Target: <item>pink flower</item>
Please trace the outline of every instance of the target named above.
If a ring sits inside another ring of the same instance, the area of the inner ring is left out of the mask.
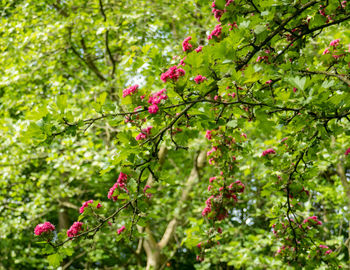
[[[242,133],[241,136],[245,138],[247,138],[247,135],[244,133]]]
[[[202,212],[202,216],[206,216],[207,215],[211,212],[211,208],[209,207],[205,207]]]
[[[152,126],[148,126],[147,128],[141,130],[141,133],[138,134],[135,139],[138,140],[146,139],[151,133],[151,129],[153,128]]]
[[[161,74],[161,79],[163,82],[167,82],[169,80],[173,80],[173,82],[177,81],[179,78],[185,75],[185,71],[183,69],[179,68],[176,67],[178,66],[171,66],[166,72]]]
[[[142,109],[142,106],[137,106],[134,110],[134,112],[138,111],[138,110]]]
[[[219,25],[216,25],[214,29],[210,34],[208,37],[208,40],[213,39],[214,36],[218,38],[220,37],[222,31],[222,27],[221,24],[217,24]]]
[[[102,207],[101,203],[98,203],[96,207],[98,209]]]
[[[72,237],[76,236],[82,229],[83,223],[81,222],[74,222],[72,226],[68,229],[67,234],[67,236],[71,238]]]
[[[147,137],[147,135],[142,133],[139,133],[135,138],[137,141],[140,140],[146,139]]]
[[[108,199],[113,199],[113,201],[116,201],[118,197],[119,196],[113,196],[114,193],[116,189],[123,188],[127,193],[128,191],[126,187],[126,181],[128,177],[127,175],[121,172],[118,178],[116,183],[111,187],[108,193]]]
[[[150,193],[146,193],[146,191],[150,188],[152,188],[148,185],[146,185],[143,190],[143,191],[148,198],[151,198],[152,196],[152,194]]]
[[[329,48],[328,46],[323,52],[322,55],[324,55],[330,53]]]
[[[146,185],[143,190],[144,194],[147,190],[147,189],[152,188],[148,185]]]
[[[230,5],[230,4],[234,2],[234,0],[226,0],[226,4],[225,5],[226,7]]]
[[[211,150],[207,152],[207,156],[210,156],[213,152],[217,151],[217,147],[215,145],[214,148],[213,146]]]
[[[269,154],[276,154],[276,151],[274,149],[270,148],[268,149],[264,151],[263,150],[262,156],[265,156]]]
[[[319,245],[320,248],[328,249],[329,247],[325,245],[321,245],[323,244]]]
[[[204,46],[199,46],[194,50],[198,53],[201,52],[203,47]]]
[[[329,251],[328,249],[325,253],[325,255],[327,255],[333,252],[333,251],[329,249]]]
[[[166,100],[168,98],[166,94],[165,95],[166,90],[165,88],[157,92],[150,95],[148,102],[149,103],[153,105],[158,105],[162,100]]]
[[[345,154],[346,156],[350,154],[350,146],[345,152]]]
[[[322,225],[322,222],[317,219],[317,216],[314,216],[306,218],[303,222],[304,224],[306,223],[310,223],[311,220],[311,224],[320,225]]]
[[[47,232],[53,231],[55,230],[55,226],[49,222],[44,222],[46,223],[39,224],[35,227],[34,231],[35,235],[39,236],[40,235],[43,233],[49,233]]]
[[[212,186],[210,185],[208,185],[208,190],[209,192],[212,188]]]
[[[120,235],[126,228],[127,227],[123,226],[117,230],[117,234]]]
[[[335,59],[339,59],[341,57],[345,55],[343,54],[339,54],[341,55],[333,55],[331,56]]]
[[[148,110],[150,114],[156,114],[158,111],[159,110],[158,105],[154,104],[150,106],[149,106]]]
[[[239,193],[243,193],[245,188],[245,185],[239,180],[238,179],[235,183],[235,186],[236,184],[239,188],[238,191]]]
[[[215,2],[213,7],[212,5],[213,9],[212,7],[212,12],[214,15],[214,16],[217,20],[219,23],[221,16],[222,16],[224,12],[225,11],[217,9],[213,8],[215,7]]]
[[[179,65],[184,66],[185,66],[185,63],[184,62],[186,58],[186,55],[182,60],[181,58]]]
[[[136,93],[139,86],[140,85],[134,84],[136,85],[130,86],[130,87],[123,90],[123,97],[127,97],[125,96],[132,95],[134,93]]]
[[[191,40],[191,36],[190,36],[186,38],[185,38],[182,44],[182,47],[184,52],[189,51],[192,49],[192,45],[188,42]]]
[[[294,93],[297,92],[297,88],[293,87],[293,91]]]
[[[257,60],[256,61],[256,62],[260,62],[260,60],[262,60],[266,62],[268,62],[268,56],[258,56]]]
[[[214,176],[215,177],[211,177],[210,176],[209,181],[211,184],[215,179],[216,181],[216,177]]]
[[[266,81],[265,84],[271,84],[272,82],[271,78],[270,80]]]
[[[201,244],[201,242],[197,244],[197,246],[200,250],[201,246],[202,242]]]
[[[204,258],[198,255],[196,256],[196,260],[200,262],[204,261]]]
[[[198,84],[204,81],[205,80],[207,80],[207,78],[201,75],[197,75],[194,79],[194,80],[196,83],[197,84]]]
[[[336,39],[330,42],[330,46],[336,47],[339,43],[340,41],[340,39]]]
[[[230,23],[228,24],[230,27],[229,31],[232,31],[234,27],[235,28],[238,28],[238,26],[236,22],[235,22],[231,24]]]
[[[211,133],[212,131],[211,130],[207,130],[206,133],[206,135],[205,135],[208,140],[211,140],[212,138]]]
[[[227,94],[233,98],[235,98],[236,94],[235,92],[231,93],[229,93]]]
[[[89,201],[84,202],[81,207],[80,210],[81,215],[83,213],[85,208],[89,206],[88,205],[93,203],[93,200],[89,200]]]

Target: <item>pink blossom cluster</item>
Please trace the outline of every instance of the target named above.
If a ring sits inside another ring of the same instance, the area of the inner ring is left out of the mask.
[[[147,190],[152,187],[149,185],[145,185],[144,190],[143,188],[143,193],[148,197],[146,198],[151,198],[152,196],[152,194],[151,193],[147,193]]]
[[[213,183],[214,180],[216,180],[216,176],[212,177],[210,177],[209,180],[210,183]]]
[[[153,128],[152,126],[148,126],[147,128],[141,130],[141,133],[138,134],[135,139],[138,140],[142,140],[147,138],[151,133],[151,129]]]
[[[236,22],[231,23],[233,24],[229,23],[228,26],[230,26],[229,31],[232,31],[234,27],[235,28],[238,28],[238,26]]]
[[[207,78],[201,75],[197,75],[194,79],[194,80],[196,83],[197,84],[201,83],[205,80],[207,80]]]
[[[236,94],[235,92],[231,92],[233,93],[228,93],[228,96],[232,96],[230,97],[235,98]]]
[[[108,199],[113,199],[113,201],[116,201],[118,197],[119,196],[113,196],[114,192],[120,188],[125,190],[127,193],[128,191],[126,187],[126,181],[128,178],[129,177],[125,174],[121,172],[119,175],[119,176],[116,183],[111,187],[108,193]]]
[[[209,156],[213,153],[219,149],[215,146],[213,146],[212,149],[207,152],[207,156]]]
[[[231,195],[234,192],[243,193],[245,188],[245,185],[239,180],[238,180],[233,183],[231,183],[228,187],[228,191]]]
[[[69,228],[67,232],[67,236],[71,238],[77,235],[78,235],[78,234],[82,229],[83,223],[81,222],[74,222],[72,226]]]
[[[327,252],[326,250],[325,255],[327,255],[333,252],[330,248],[329,250],[329,247],[325,245],[321,245],[323,244],[319,245],[319,247],[323,249],[327,249]]]
[[[215,18],[219,21],[220,21],[220,19],[224,13],[226,11],[214,8],[216,7],[215,0],[212,4],[212,13],[213,13]]]
[[[321,15],[327,18],[326,21],[326,23],[328,23],[332,20],[331,16],[326,14],[325,11],[325,7],[322,5],[320,5],[320,9],[319,11],[320,15]]]
[[[89,200],[85,202],[84,202],[80,208],[80,211],[78,211],[82,214],[84,211],[87,206],[88,208],[88,205],[93,203],[93,200]],[[97,209],[102,207],[102,206],[99,202],[96,207]]]
[[[323,52],[322,55],[329,54],[330,52],[329,48],[330,49],[328,46]]]
[[[338,45],[339,45],[340,39],[336,39],[330,42],[330,46],[335,47]]]
[[[140,86],[136,84],[132,86],[130,86],[130,87],[123,90],[123,97],[125,97],[129,95],[131,95],[137,92],[137,91],[139,87]]]
[[[158,112],[158,109],[159,111],[158,104],[163,100],[165,100],[169,97],[165,94],[166,90],[167,89],[163,89],[153,94],[149,97],[148,103],[152,104],[148,109],[149,113],[154,114]]]
[[[221,220],[225,219],[228,215],[228,211],[226,210],[226,206],[232,205],[232,203],[236,203],[238,200],[236,194],[244,192],[245,186],[241,181],[238,180],[228,186],[222,186],[217,190],[213,189],[213,186],[209,185],[208,187],[208,191],[212,191],[214,193],[205,202],[206,205],[202,212],[202,216],[208,216],[209,213],[212,213],[210,218],[217,220]],[[211,183],[218,178],[213,177],[208,181]],[[233,198],[233,201],[229,200]]]
[[[258,56],[256,62],[260,62],[261,60],[266,61],[268,60],[268,56]]]
[[[176,81],[181,77],[185,75],[185,71],[181,68],[179,68],[176,66],[171,66],[166,72],[161,74],[161,77],[160,77],[163,82],[167,82],[169,80]]]
[[[256,62],[260,62],[263,61],[267,63],[269,63],[269,56],[268,56],[271,52],[270,50],[266,50],[264,51],[265,55],[259,56],[258,57],[256,61]]]
[[[284,245],[278,250],[276,255],[280,255],[282,256],[287,255],[286,252],[293,252],[296,250],[295,245],[298,245],[301,250],[301,248],[306,250],[312,248],[307,246],[305,241],[301,239],[309,238],[314,234],[313,229],[322,224],[322,222],[318,220],[316,216],[312,216],[304,220],[301,224],[297,223],[294,219],[288,217],[288,221],[286,223],[282,223],[278,225],[274,224],[272,226],[274,235],[278,238],[282,238]],[[293,235],[290,229],[291,225],[294,229],[295,234]],[[321,248],[329,248],[326,246],[320,245]],[[325,254],[331,253],[333,251],[329,251]],[[295,235],[298,235],[296,240]]]
[[[205,135],[208,140],[211,140],[212,138],[212,134],[211,136],[212,131],[211,130],[207,130],[206,133],[206,135]]]
[[[213,13],[215,18],[216,18],[219,22],[222,16],[226,11],[226,9],[222,10],[214,8],[216,7],[215,0],[212,4],[212,13]],[[230,5],[230,4],[234,2],[234,0],[226,0],[225,8],[226,7]]]
[[[117,230],[117,234],[120,235],[126,228],[127,227],[123,226]]]
[[[216,25],[213,31],[209,34],[208,39],[208,40],[213,39],[214,36],[218,38],[219,38],[222,32],[222,28],[221,24],[217,24],[219,25]]]
[[[350,146],[345,152],[345,154],[346,156],[350,154]]]
[[[276,154],[276,151],[274,149],[270,148],[266,150],[265,149],[262,153],[262,156],[265,156],[271,154]]]
[[[329,47],[325,48],[323,52],[322,51],[322,55],[331,54],[329,53],[333,52],[332,56],[334,59],[338,59],[344,56],[346,52],[350,52],[350,44],[349,46],[349,50],[339,54],[339,50],[338,52],[337,47],[340,43],[340,39],[336,39],[331,41]]]
[[[182,44],[183,51],[186,52],[192,50],[193,47],[192,46],[189,42],[191,40],[191,36],[190,36],[186,38],[185,38]]]
[[[34,232],[34,234],[38,236],[44,233],[47,233],[55,230],[55,226],[49,222],[44,222],[46,223],[39,224],[35,227]]]
[[[185,62],[184,62],[186,58],[186,55],[184,58],[180,60],[179,66],[185,66]],[[197,49],[196,48],[196,50],[197,50]]]
[[[207,199],[205,203],[206,205],[207,206],[203,209],[202,213],[202,216],[205,216],[209,214],[212,210],[212,204],[211,200],[215,197],[213,195],[211,196]]]
[[[303,222],[304,224],[308,223],[312,225],[322,225],[322,222],[318,220],[317,216],[314,216],[306,218]]]
[[[201,52],[203,47],[204,46],[199,46],[194,50],[198,53]]]

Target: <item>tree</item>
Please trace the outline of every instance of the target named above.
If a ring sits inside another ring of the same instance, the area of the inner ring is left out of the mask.
[[[186,268],[210,269],[295,268],[316,269],[345,267],[350,261],[349,214],[350,201],[349,164],[350,67],[349,6],[346,1],[247,1],[215,0],[211,5],[206,1],[73,1],[11,1],[4,4],[1,28],[2,41],[1,105],[7,109],[2,112],[1,202],[2,216],[1,266],[6,269],[58,267],[69,268],[181,269]]]

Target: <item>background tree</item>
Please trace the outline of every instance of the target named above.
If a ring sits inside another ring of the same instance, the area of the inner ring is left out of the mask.
[[[1,107],[1,202],[1,266],[6,269],[39,269],[47,267],[77,268],[174,269],[192,268],[207,269],[305,268],[310,269],[347,267],[350,258],[349,225],[350,184],[346,175],[349,167],[349,61],[349,5],[344,1],[213,1],[75,1],[7,1],[2,4],[1,34],[2,60]],[[50,227],[35,226],[47,220],[56,226],[53,232]]]

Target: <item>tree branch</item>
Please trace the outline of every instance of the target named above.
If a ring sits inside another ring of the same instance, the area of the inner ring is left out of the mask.
[[[303,70],[298,71],[302,73],[313,74],[318,74],[327,76],[332,77],[336,77],[347,84],[349,87],[350,85],[350,80],[344,75],[345,76],[338,74],[322,71],[313,71]]]

